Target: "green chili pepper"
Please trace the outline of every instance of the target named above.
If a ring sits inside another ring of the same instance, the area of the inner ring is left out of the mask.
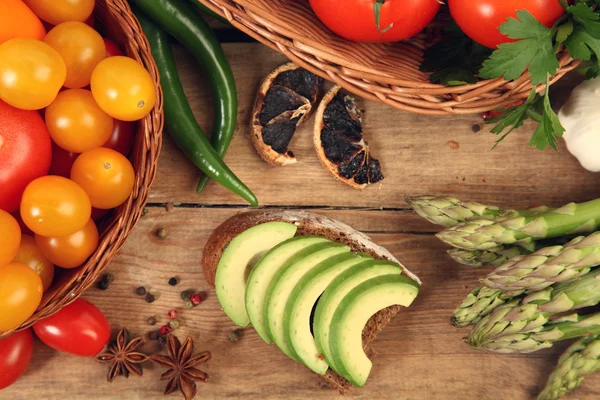
[[[258,201],[250,189],[239,180],[227,166],[212,147],[195,119],[182,87],[176,68],[167,33],[163,31],[138,11],[133,9],[150,44],[152,53],[160,74],[161,85],[163,89],[165,122],[166,127],[171,137],[179,148],[187,155],[190,160],[208,176],[240,196],[254,206],[258,206]],[[139,0],[140,3],[156,4],[160,0]]]
[[[211,142],[216,152],[223,158],[230,144],[235,132],[237,113],[237,95],[233,73],[217,38],[213,31],[203,18],[196,12],[188,2],[180,0],[129,0],[135,4],[155,23],[170,34],[180,43],[189,50],[198,62],[199,66],[205,70],[211,87],[214,109],[214,127]],[[198,186],[197,193],[203,189],[209,177],[202,177]]]
[[[197,8],[200,12],[220,21],[224,23],[229,24],[229,21],[225,18],[213,11],[198,0],[189,0],[190,3]]]

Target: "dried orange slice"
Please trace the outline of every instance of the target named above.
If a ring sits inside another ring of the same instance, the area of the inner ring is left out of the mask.
[[[364,189],[367,185],[380,181],[384,178],[379,161],[371,156],[368,144],[363,137],[361,118],[354,99],[350,96],[341,91],[341,87],[335,85],[323,98],[316,112],[314,132],[314,142],[317,153],[322,164],[336,179],[356,189]]]
[[[293,153],[288,147],[298,126],[302,123],[309,114],[318,97],[322,83],[322,79],[314,74],[301,68],[293,63],[288,63],[277,68],[269,74],[261,84],[255,103],[251,121],[252,141],[258,153],[264,160],[273,165],[281,166],[298,162]]]

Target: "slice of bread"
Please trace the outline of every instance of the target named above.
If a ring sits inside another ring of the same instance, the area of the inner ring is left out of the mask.
[[[262,223],[273,221],[280,221],[292,223],[298,226],[297,236],[308,235],[321,236],[333,241],[346,244],[354,251],[367,253],[375,259],[387,259],[398,263],[403,270],[404,274],[421,284],[419,278],[407,269],[386,249],[373,243],[369,237],[345,224],[321,215],[310,213],[294,211],[258,211],[241,213],[230,218],[216,228],[208,240],[203,252],[202,263],[203,272],[208,283],[214,287],[217,266],[224,250],[233,238],[249,228]],[[392,306],[380,311],[369,320],[362,333],[363,341],[363,346],[367,351],[369,345],[399,311],[402,306]],[[329,368],[325,376],[320,376],[343,394],[353,387],[348,381]]]

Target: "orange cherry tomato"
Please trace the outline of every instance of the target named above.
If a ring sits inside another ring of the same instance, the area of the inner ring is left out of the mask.
[[[0,98],[14,107],[29,110],[37,110],[48,106],[56,97],[66,78],[66,66],[58,52],[45,43],[34,39],[12,39],[0,45]]]
[[[116,207],[125,202],[131,193],[134,185],[135,173],[131,164],[126,157],[114,150],[106,148],[96,148],[83,153],[77,158],[71,170],[71,180],[77,183],[85,190],[89,197],[93,207],[104,209],[108,209]]]
[[[16,328],[28,319],[34,312],[39,305],[42,297],[43,289],[42,281],[39,275],[26,265],[19,263],[11,263],[0,267],[0,311],[0,332],[10,330]]]
[[[84,263],[96,249],[98,245],[99,236],[97,228],[93,220],[89,219],[85,226],[76,232],[69,235],[58,237],[46,237],[35,234],[35,240],[42,253],[52,262],[60,267],[69,269],[77,267]]]
[[[40,40],[44,38],[46,31],[39,18],[20,0],[2,0],[0,3],[0,44],[8,40],[15,38],[28,38]]]
[[[69,21],[76,21],[83,22],[91,15],[95,4],[95,0],[23,0],[39,18],[54,25]]]
[[[46,109],[45,119],[51,138],[61,148],[70,152],[79,153],[101,146],[111,137],[113,130],[113,118],[104,112],[96,103],[90,91],[85,89],[69,89],[59,93],[55,101]]]
[[[112,135],[102,147],[110,148],[122,154],[127,157],[130,153],[133,147],[135,139],[136,127],[135,123],[117,120],[115,118]]]
[[[21,230],[18,222],[12,215],[5,211],[0,209],[0,266],[7,264],[14,258],[19,248],[21,237]]]
[[[81,229],[90,220],[91,206],[89,198],[85,191],[77,184],[68,179],[57,176],[44,176],[32,181],[25,190],[21,203],[20,213],[24,222],[34,233],[48,237],[69,235]]]
[[[12,262],[15,263],[21,263],[27,265],[39,275],[43,284],[43,290],[46,291],[51,285],[54,275],[54,264],[46,257],[45,257],[36,244],[35,238],[30,235],[21,235],[21,243],[17,253]]]
[[[144,67],[133,59],[122,56],[116,56],[107,58],[100,62],[92,73],[91,84],[91,91],[98,105],[108,114],[117,119],[125,121],[133,121],[141,119],[149,113],[156,103],[156,88],[150,75]]]
[[[104,38],[105,45],[106,49],[106,57],[119,56],[123,56],[123,52],[117,44],[117,43],[110,39],[106,38]]]
[[[80,88],[89,85],[92,72],[98,63],[106,58],[106,49],[103,38],[93,29],[84,23],[74,21],[62,23],[51,29],[43,40],[58,52],[64,60],[67,70],[67,76],[63,86],[69,88]]]

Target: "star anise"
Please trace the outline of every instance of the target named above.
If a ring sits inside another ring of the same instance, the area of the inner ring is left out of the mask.
[[[184,341],[183,346],[176,336],[169,334],[167,341],[167,356],[155,355],[150,357],[151,361],[167,369],[167,371],[161,375],[161,380],[168,380],[164,394],[167,395],[179,389],[186,400],[190,400],[195,397],[197,390],[195,381],[207,382],[208,375],[195,367],[205,363],[211,358],[211,353],[206,351],[193,355],[193,340],[190,336]]]
[[[112,382],[116,377],[121,375],[128,379],[130,373],[140,376],[143,375],[142,363],[149,359],[146,355],[136,351],[144,345],[144,340],[141,336],[128,342],[128,331],[123,329],[118,333],[117,340],[108,346],[105,351],[95,356],[95,360],[103,364],[110,364],[107,376],[107,381]]]

